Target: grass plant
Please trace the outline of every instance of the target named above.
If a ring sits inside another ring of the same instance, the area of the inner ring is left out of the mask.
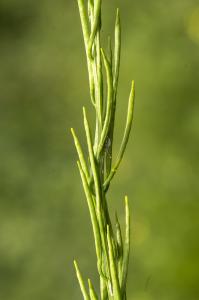
[[[114,45],[114,51],[112,51],[111,39],[108,36],[108,49],[107,53],[102,47],[101,42],[101,35],[102,21],[101,17],[102,9],[102,0],[77,0],[80,16],[84,40],[87,61],[91,102],[94,108],[96,124],[94,130],[91,128],[85,106],[83,109],[83,115],[85,134],[88,150],[87,155],[83,151],[80,142],[73,128],[71,130],[79,159],[77,163],[88,205],[93,230],[100,286],[99,296],[89,278],[86,286],[76,261],[74,261],[77,276],[84,300],[94,300],[98,299],[105,300],[109,299],[116,300],[123,300],[127,299],[126,288],[130,246],[130,218],[128,197],[125,195],[125,233],[123,238],[122,236],[121,227],[116,214],[115,227],[112,224],[109,211],[107,194],[112,180],[118,169],[123,157],[128,141],[133,119],[134,98],[135,94],[134,85],[134,81],[132,81],[130,93],[125,127],[123,137],[116,161],[113,161],[112,157],[115,122],[115,116],[117,104],[117,93],[120,65],[121,41],[121,33],[120,14],[118,8],[116,13]]]

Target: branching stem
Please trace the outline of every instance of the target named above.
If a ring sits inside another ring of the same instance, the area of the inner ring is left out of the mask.
[[[101,30],[102,22],[101,18],[102,0],[88,0],[87,7],[85,4],[86,0],[77,0],[80,16],[84,40],[88,68],[89,84],[91,101],[95,109],[96,123],[95,133],[93,137],[86,110],[87,109],[83,108],[83,116],[88,152],[86,155],[73,128],[71,130],[79,159],[78,166],[90,214],[95,244],[97,260],[97,266],[100,282],[100,295],[99,297],[90,279],[88,279],[88,287],[86,287],[76,261],[74,262],[77,276],[82,294],[85,300],[126,300],[126,287],[130,248],[130,221],[129,204],[127,196],[125,198],[125,213],[126,217],[125,228],[125,236],[123,240],[121,228],[117,215],[115,231],[112,225],[107,200],[107,193],[110,183],[118,169],[123,157],[128,142],[133,120],[134,101],[135,95],[134,80],[132,83],[128,106],[125,128],[120,148],[115,163],[112,163],[112,154],[116,107],[117,103],[117,90],[119,77],[121,45],[121,29],[119,8],[117,9],[115,25],[115,33],[114,50],[112,53],[111,38],[108,38],[108,54],[106,54],[101,44]],[[103,85],[106,81],[106,87]]]

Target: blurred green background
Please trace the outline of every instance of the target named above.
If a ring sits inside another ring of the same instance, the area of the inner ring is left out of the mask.
[[[82,106],[91,107],[89,99],[86,63],[81,29],[76,1],[66,0],[49,1],[17,0],[0,0],[0,198],[0,300],[47,300],[82,299],[71,262],[76,258],[85,277],[90,277],[97,284],[94,248],[91,227],[85,199],[76,166],[76,155],[69,129],[74,126],[83,141],[82,117]],[[115,150],[121,142],[131,78],[136,80],[136,102],[133,132],[126,155],[111,187],[110,200],[112,212],[116,207],[123,221],[123,196],[129,194],[133,218],[132,233],[132,247],[128,286],[128,300],[199,300],[199,190],[198,185],[199,155],[199,0],[138,0],[103,1],[104,38],[113,31],[116,6],[121,8],[123,35],[123,46],[119,92]]]

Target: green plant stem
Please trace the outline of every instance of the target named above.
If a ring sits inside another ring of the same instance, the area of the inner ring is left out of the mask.
[[[111,181],[118,169],[123,157],[128,142],[133,120],[134,100],[135,95],[134,80],[132,83],[128,106],[125,128],[120,148],[115,163],[112,163],[112,156],[116,109],[117,103],[117,92],[119,76],[121,49],[121,26],[119,9],[117,9],[115,25],[115,33],[114,54],[112,50],[111,40],[108,36],[108,54],[106,54],[104,49],[101,44],[101,31],[102,23],[101,16],[102,0],[88,0],[88,5],[86,9],[86,0],[77,0],[80,16],[84,40],[88,69],[90,96],[95,112],[95,133],[93,137],[92,133],[92,129],[89,123],[87,113],[84,106],[83,111],[84,127],[88,151],[85,155],[74,129],[71,129],[72,134],[79,159],[78,166],[83,187],[89,209],[94,238],[97,262],[97,267],[100,283],[100,296],[98,296],[90,279],[88,279],[88,287],[85,286],[80,272],[76,262],[74,262],[77,276],[82,294],[84,299],[99,300],[126,300],[126,286],[128,270],[130,247],[130,220],[129,205],[127,195],[125,198],[125,236],[123,240],[122,236],[122,230],[118,219],[116,215],[116,227],[113,229],[108,205],[107,194]]]

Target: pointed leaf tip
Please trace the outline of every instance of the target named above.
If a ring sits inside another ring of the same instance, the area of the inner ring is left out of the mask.
[[[125,195],[125,203],[128,204],[128,197],[129,196]]]
[[[119,8],[117,8],[116,15],[116,24],[117,26],[120,22],[120,12]]]

